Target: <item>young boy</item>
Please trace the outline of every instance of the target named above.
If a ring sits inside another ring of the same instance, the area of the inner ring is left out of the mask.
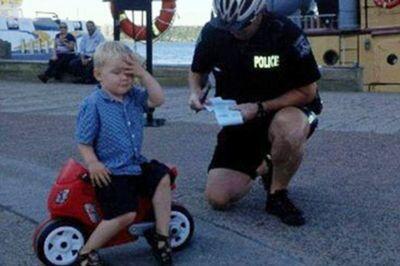
[[[121,230],[127,227],[134,220],[137,209],[139,195],[147,195],[152,198],[156,221],[156,229],[153,236],[153,253],[161,265],[172,265],[171,250],[168,239],[171,206],[170,179],[168,167],[154,160],[149,162],[141,154],[141,149],[143,133],[143,114],[149,108],[160,106],[164,100],[164,95],[160,85],[141,65],[138,59],[129,48],[119,42],[110,41],[102,44],[97,48],[94,57],[94,75],[100,84],[97,90],[84,100],[77,121],[76,136],[79,150],[89,170],[91,182],[95,187],[98,200],[104,213],[103,219],[89,238],[87,242],[80,252],[77,261],[77,265],[102,265],[96,250],[101,247]],[[133,86],[134,77],[139,78],[146,89],[146,91]]]

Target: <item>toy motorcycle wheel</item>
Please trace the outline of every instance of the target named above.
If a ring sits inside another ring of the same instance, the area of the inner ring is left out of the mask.
[[[84,232],[80,226],[72,222],[59,220],[51,220],[47,223],[46,223],[38,234],[35,239],[35,250],[39,259],[46,265],[71,265],[76,259],[79,251],[84,245],[86,237]]]
[[[178,251],[182,249],[188,245],[193,235],[194,231],[194,222],[192,217],[190,213],[184,207],[179,205],[173,204],[171,208],[171,218],[169,231],[170,235],[171,246],[174,251]]]

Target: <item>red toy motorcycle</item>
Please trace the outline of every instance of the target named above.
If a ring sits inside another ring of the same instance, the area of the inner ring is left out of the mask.
[[[36,254],[41,261],[47,265],[71,265],[76,259],[79,251],[87,239],[94,230],[102,218],[102,212],[96,200],[94,189],[90,183],[88,171],[81,165],[71,158],[62,169],[55,183],[52,187],[48,199],[48,209],[51,216],[41,223],[37,228],[33,236],[33,247]],[[139,198],[139,204],[138,211],[135,219],[130,226],[121,232],[107,243],[106,247],[118,245],[137,240],[141,236],[145,236],[146,231],[154,228],[155,224],[151,199],[147,198]],[[192,238],[194,230],[194,224],[192,216],[184,207],[173,202],[171,214],[170,231],[171,246],[175,251],[180,250],[186,246]],[[171,168],[171,174],[177,175],[176,168]],[[175,190],[175,183],[170,187]]]

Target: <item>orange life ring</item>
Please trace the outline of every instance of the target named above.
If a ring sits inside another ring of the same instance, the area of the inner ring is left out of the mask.
[[[374,3],[379,7],[381,7],[389,9],[393,8],[400,4],[400,0],[374,0]]]
[[[175,14],[176,9],[176,0],[162,0],[162,4],[159,16],[155,18],[155,23],[153,24],[152,31],[153,38],[156,37],[166,30],[168,29]],[[135,40],[146,40],[147,36],[147,30],[146,26],[140,26],[136,25],[132,22],[130,20],[124,12],[119,14],[115,14],[115,10],[112,0],[111,3],[111,10],[114,17],[119,16],[119,20],[121,29],[124,33]]]

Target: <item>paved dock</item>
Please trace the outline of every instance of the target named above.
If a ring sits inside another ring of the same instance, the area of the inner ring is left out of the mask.
[[[319,129],[309,142],[303,165],[296,175],[290,190],[292,197],[305,213],[307,224],[299,228],[287,227],[263,211],[265,196],[260,184],[256,182],[251,193],[227,212],[218,212],[210,209],[203,197],[206,169],[212,153],[218,127],[212,115],[206,112],[192,113],[187,106],[188,88],[167,87],[166,92],[167,100],[165,105],[156,111],[155,116],[167,119],[167,124],[160,128],[146,128],[143,154],[177,165],[180,170],[176,197],[188,208],[195,218],[196,230],[192,243],[187,249],[175,254],[176,265],[400,265],[400,240],[399,236],[400,204],[400,105],[400,94],[386,94],[339,92],[321,92],[325,107],[321,119]],[[30,82],[0,81],[0,265],[41,265],[32,252],[31,237],[37,224],[46,217],[46,200],[49,189],[61,165],[70,157],[79,158],[73,137],[76,115],[80,101],[93,90],[93,86],[59,83],[42,84]],[[142,241],[115,248],[102,250],[102,256],[111,265],[155,265],[149,247]]]

